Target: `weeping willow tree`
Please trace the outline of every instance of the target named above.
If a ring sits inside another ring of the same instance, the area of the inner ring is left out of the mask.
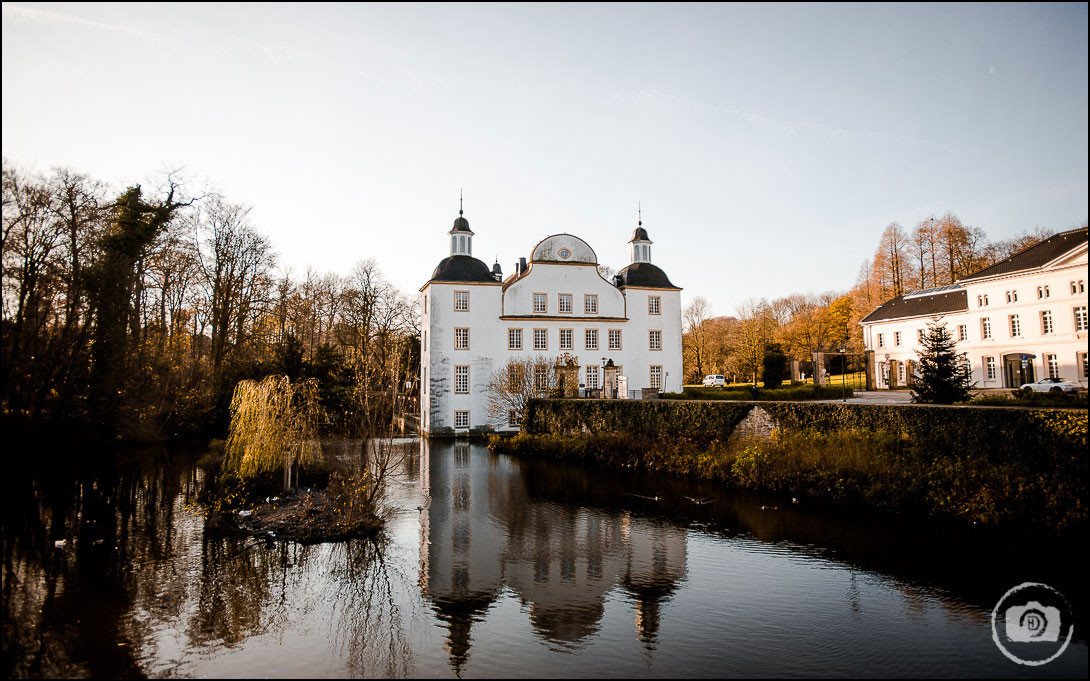
[[[245,380],[238,383],[232,397],[230,430],[225,450],[224,469],[234,471],[243,479],[282,469],[284,477],[284,489],[289,490],[297,483],[299,467],[321,459],[321,447],[317,432],[321,419],[321,409],[318,399],[318,382],[312,379],[291,383],[286,376],[272,374],[259,382]]]

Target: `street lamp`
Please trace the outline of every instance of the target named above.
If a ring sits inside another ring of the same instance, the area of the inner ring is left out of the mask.
[[[842,343],[838,349],[841,358],[842,380],[842,401],[846,403],[846,367],[845,358],[846,348]]]

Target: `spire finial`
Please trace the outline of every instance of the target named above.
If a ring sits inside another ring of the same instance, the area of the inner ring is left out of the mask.
[[[642,207],[641,202],[638,201],[638,226],[642,226]]]
[[[463,215],[463,193],[461,188],[460,187],[459,202],[459,215]]]

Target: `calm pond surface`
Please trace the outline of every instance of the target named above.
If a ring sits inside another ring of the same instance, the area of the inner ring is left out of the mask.
[[[815,507],[698,483],[553,462],[494,456],[480,443],[406,441],[406,461],[390,488],[391,515],[386,541],[303,546],[206,533],[195,499],[206,478],[193,453],[163,450],[127,452],[116,465],[83,472],[9,478],[4,482],[3,669],[6,676],[881,676],[1087,676],[1083,563],[1052,548],[981,536],[979,531],[904,523],[886,516]],[[1078,617],[1074,642],[1058,660],[1037,670],[1006,660],[991,640],[989,612],[1006,589],[1029,579],[1048,583],[1065,592]],[[338,444],[348,453],[359,442]]]

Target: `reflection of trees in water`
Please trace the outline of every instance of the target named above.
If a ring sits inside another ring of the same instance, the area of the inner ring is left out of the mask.
[[[281,594],[287,574],[286,567],[289,563],[286,544],[266,546],[258,544],[250,537],[226,537],[218,534],[205,536],[202,546],[195,615],[188,622],[187,635],[191,644],[197,646],[216,641],[230,647],[255,634],[263,633],[269,629],[278,608],[270,603],[274,588],[279,582]],[[273,606],[267,613],[267,604]]]
[[[179,458],[157,449],[132,453],[123,465],[81,472],[76,465],[34,475],[17,471],[7,478],[4,491],[3,670],[6,676],[50,675],[141,676],[138,660],[150,633],[150,619],[133,617],[133,610],[143,610],[158,618],[178,615],[185,590],[184,576],[169,568],[171,559],[184,548],[191,527],[180,528],[176,517],[181,506],[194,498],[199,484],[197,474]]]
[[[381,542],[358,542],[307,547],[204,532],[203,522],[194,505],[204,477],[189,458],[153,449],[83,474],[68,471],[10,478],[4,483],[2,669],[5,676],[72,676],[135,677],[183,672],[184,660],[160,660],[155,657],[156,631],[164,622],[175,621],[193,648],[212,643],[232,647],[257,634],[284,632],[316,608],[335,608],[329,619],[331,640],[357,675],[407,675],[413,662],[395,594],[414,592],[412,582],[387,563]]]
[[[387,560],[382,542],[375,540],[356,540],[332,547],[331,563],[335,566],[330,574],[335,578],[325,602],[333,603],[341,618],[332,617],[335,623],[330,640],[345,653],[347,668],[355,675],[402,677],[412,675],[413,653],[405,635],[403,618],[397,595],[412,590],[412,579]]]

